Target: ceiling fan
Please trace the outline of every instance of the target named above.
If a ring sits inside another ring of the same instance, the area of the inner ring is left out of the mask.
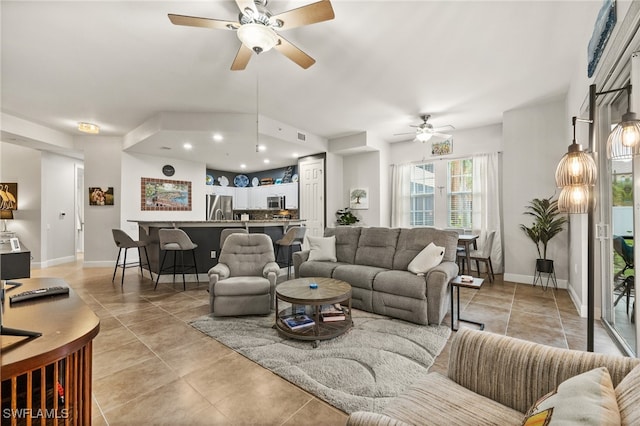
[[[240,10],[238,22],[171,14],[167,15],[173,24],[178,25],[237,31],[238,37],[242,43],[231,66],[231,70],[245,70],[253,51],[257,54],[274,48],[301,67],[306,69],[315,63],[315,60],[281,36],[276,30],[286,30],[333,19],[335,15],[330,0],[324,0],[274,15],[266,7],[268,0],[235,0]]]
[[[410,125],[411,127],[415,127],[416,129],[415,133],[414,132],[395,134],[395,136],[404,135],[415,134],[415,138],[417,141],[425,142],[429,140],[434,136],[442,138],[447,139],[452,136],[448,134],[439,133],[440,131],[445,130],[455,130],[455,127],[451,125],[442,126],[442,127],[435,128],[427,121],[432,115],[426,114],[419,117],[424,121],[419,125]]]

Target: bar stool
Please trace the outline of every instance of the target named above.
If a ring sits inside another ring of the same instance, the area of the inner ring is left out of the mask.
[[[160,267],[154,288],[154,291],[157,287],[160,276],[164,270],[164,264],[168,252],[173,251],[174,256],[173,263],[173,267],[167,269],[172,269],[173,273],[173,283],[175,283],[175,278],[177,262],[176,263],[177,252],[180,252],[181,270],[183,281],[183,289],[186,290],[185,272],[193,269],[196,275],[196,279],[199,284],[197,272],[197,268],[195,252],[195,248],[197,248],[197,244],[193,243],[187,234],[182,229],[159,229],[160,249],[165,251]],[[184,260],[184,251],[191,251],[193,258],[193,265],[185,265]]]
[[[115,278],[118,266],[122,268],[121,286],[123,286],[125,271],[126,267],[132,267],[139,266],[142,277],[144,277],[142,266],[147,266],[151,277],[152,278],[148,255],[146,247],[147,243],[144,241],[134,241],[127,233],[120,229],[112,229],[112,233],[114,241],[119,250],[112,278],[112,284]],[[138,252],[139,261],[130,263],[127,266],[127,250],[130,248],[137,248]],[[146,263],[142,263],[141,247],[145,251]],[[119,264],[119,260],[122,252],[124,249],[124,259],[122,264]]]
[[[293,226],[288,229],[283,237],[275,242],[276,248],[276,254],[275,256],[277,261],[280,248],[283,246],[288,247],[287,262],[287,280],[290,276],[290,269],[292,257],[292,246],[301,246],[304,240],[304,237],[306,232],[306,228],[301,226]]]

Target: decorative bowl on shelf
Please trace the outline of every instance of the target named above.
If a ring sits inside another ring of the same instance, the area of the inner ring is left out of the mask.
[[[247,176],[245,175],[236,175],[234,179],[234,185],[237,187],[247,187],[249,183],[249,180]]]

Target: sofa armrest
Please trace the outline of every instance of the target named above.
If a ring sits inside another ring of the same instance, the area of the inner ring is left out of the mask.
[[[426,278],[426,290],[428,323],[439,325],[442,321],[448,310],[449,292],[449,283],[458,273],[458,266],[455,262],[445,261],[428,271]]]
[[[230,276],[230,272],[229,268],[226,264],[220,263],[217,264],[208,270],[208,275],[210,279],[214,275],[216,276],[217,280],[221,280],[229,277]]]
[[[448,369],[448,377],[460,385],[474,392],[521,412],[525,412],[537,399],[554,389],[561,383],[571,377],[601,366],[607,367],[615,387],[628,372],[640,363],[640,359],[557,348],[482,331],[462,328],[452,341]]]
[[[402,421],[386,416],[387,415],[371,412],[358,411],[350,414],[347,421],[346,426],[364,426],[368,425],[391,426],[409,426],[408,424]]]
[[[302,251],[294,252],[292,256],[294,268],[294,277],[296,278],[300,278],[299,269],[300,265],[306,261],[308,260],[309,255],[310,251],[309,250],[306,250]]]

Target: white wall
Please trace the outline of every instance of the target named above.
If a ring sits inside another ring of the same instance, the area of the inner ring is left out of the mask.
[[[360,219],[359,226],[381,226],[381,212],[382,210],[380,193],[381,179],[380,173],[381,167],[379,150],[360,154],[345,156],[343,160],[343,184],[341,194],[342,204],[341,208],[348,207],[350,190],[357,188],[368,188],[369,204],[369,209],[355,210],[351,211]],[[388,202],[388,199],[385,203],[385,209]]]
[[[114,244],[111,229],[120,227],[120,211],[122,206],[121,179],[121,159],[122,139],[114,137],[86,137],[84,163],[85,167],[84,190],[87,195],[89,187],[114,187],[114,206],[89,206],[89,197],[85,195],[85,240],[84,265],[96,267],[103,266],[113,266],[117,255],[117,250]]]
[[[121,227],[137,239],[137,224],[127,221],[131,220],[149,220],[153,221],[176,220],[205,220],[206,186],[206,164],[163,157],[159,157],[122,152],[122,172]],[[141,211],[141,177],[187,181],[192,182],[192,211]],[[163,175],[162,167],[168,163],[175,168],[175,175],[168,177]]]
[[[535,269],[535,260],[538,256],[534,245],[518,227],[522,223],[529,225],[532,220],[523,213],[529,201],[534,198],[546,198],[559,193],[555,184],[555,171],[557,164],[566,151],[569,144],[567,125],[570,121],[566,113],[565,97],[554,101],[507,111],[503,116],[503,133],[505,150],[503,156],[503,191],[505,274],[504,279],[508,281],[532,283]],[[548,246],[547,258],[553,259],[559,286],[566,286],[568,275],[568,232],[565,230],[553,239]]]
[[[41,213],[42,201],[41,194],[42,176],[41,167],[42,155],[40,151],[14,144],[2,142],[0,146],[1,167],[0,180],[4,182],[18,182],[18,210],[14,212],[14,220],[7,222],[8,230],[15,232],[23,245],[30,250],[33,257],[33,266],[39,266],[43,258],[43,246],[41,238]]]

